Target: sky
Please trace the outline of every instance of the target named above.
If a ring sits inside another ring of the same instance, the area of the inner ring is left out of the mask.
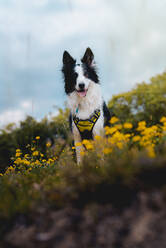
[[[82,57],[87,47],[90,47],[94,53],[104,98],[107,102],[113,95],[127,91],[131,89],[138,83],[144,81],[148,82],[151,77],[163,72],[166,68],[166,0],[56,0],[1,0],[0,3],[0,117],[0,128],[11,122],[17,123],[28,115],[32,116],[38,120],[47,116],[49,117],[58,114],[58,108],[65,108],[66,96],[64,92],[64,85],[61,72],[63,51],[67,50],[72,56],[78,60]]]

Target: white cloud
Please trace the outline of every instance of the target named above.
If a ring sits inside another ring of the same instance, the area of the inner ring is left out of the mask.
[[[17,109],[10,109],[3,111],[0,115],[0,127],[2,127],[8,124],[9,123],[14,123],[18,124],[21,120],[25,119],[28,114],[32,114],[32,102],[28,100],[21,102]]]
[[[17,125],[19,121],[24,119],[25,117],[26,116],[24,111],[22,110],[9,110],[2,112],[0,115],[0,126],[2,127],[8,124],[9,123],[17,123]]]
[[[32,109],[32,105],[33,105],[32,101],[27,100],[22,102],[21,103],[20,105],[22,106],[20,107],[26,110],[28,110]]]

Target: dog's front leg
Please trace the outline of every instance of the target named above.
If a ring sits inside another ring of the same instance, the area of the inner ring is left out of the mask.
[[[80,164],[82,160],[81,150],[82,152],[84,148],[81,144],[82,140],[79,132],[77,128],[75,126],[73,129],[74,143],[76,151],[76,154],[77,164]]]

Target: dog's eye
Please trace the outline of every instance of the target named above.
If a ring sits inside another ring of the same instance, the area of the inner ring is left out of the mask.
[[[76,78],[78,77],[78,73],[75,72],[74,75],[75,79]]]
[[[88,77],[88,73],[85,73],[84,75],[87,79]]]

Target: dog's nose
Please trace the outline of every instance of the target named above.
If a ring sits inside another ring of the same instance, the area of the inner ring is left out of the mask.
[[[84,83],[80,83],[79,86],[79,87],[81,90],[84,89],[85,85]]]

